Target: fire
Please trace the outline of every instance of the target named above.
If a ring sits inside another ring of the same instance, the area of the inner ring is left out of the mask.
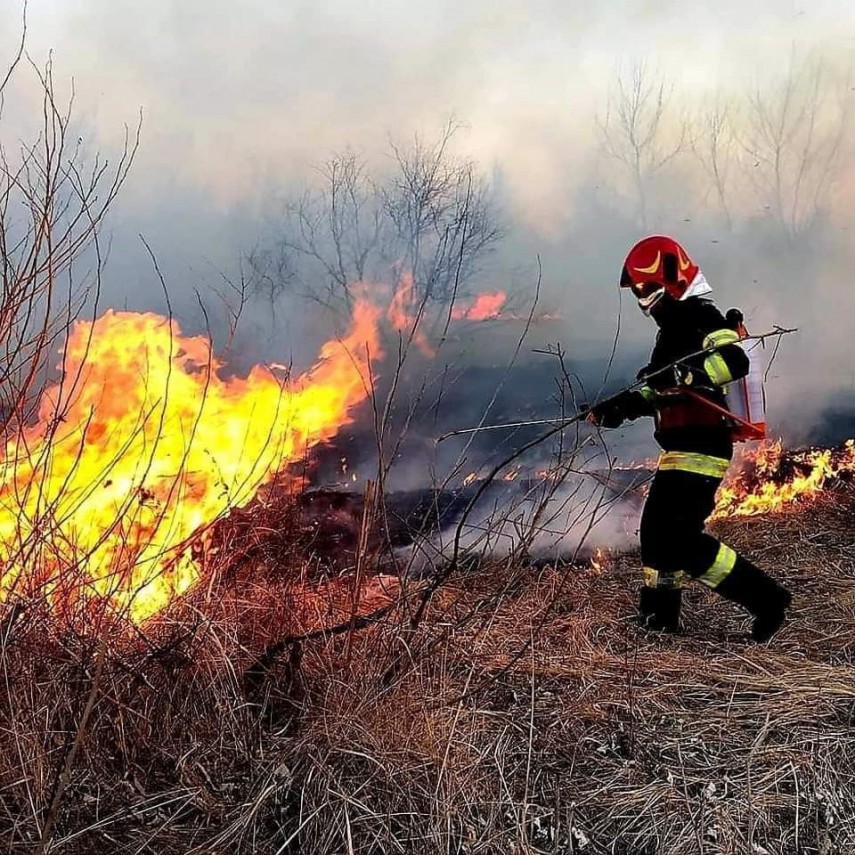
[[[424,330],[424,314],[426,306],[424,301],[419,302],[416,295],[414,278],[412,273],[404,273],[401,277],[387,310],[387,318],[392,327],[412,340],[425,356],[431,357],[435,354],[435,350],[428,340]]]
[[[596,548],[591,558],[591,567],[594,572],[598,574],[604,572],[608,565],[610,556],[608,550],[603,548]]]
[[[719,518],[737,516],[748,516],[780,511],[790,506],[808,501],[820,493],[831,479],[855,475],[855,440],[850,439],[842,447],[835,449],[814,449],[789,453],[785,452],[780,441],[763,443],[755,450],[744,455],[738,462],[736,473],[725,482],[719,492],[714,517]]]
[[[452,310],[452,320],[463,320],[480,321],[491,320],[499,317],[501,310],[507,299],[506,293],[500,292],[479,294],[472,306],[457,306]]]
[[[155,614],[198,582],[200,571],[189,555],[188,540],[234,507],[250,501],[258,487],[314,445],[333,436],[348,421],[351,408],[368,396],[369,358],[379,357],[378,312],[367,303],[358,303],[346,338],[325,343],[316,366],[292,383],[265,366],[255,366],[246,377],[224,376],[224,364],[213,356],[208,338],[183,336],[177,323],[157,315],[110,311],[94,322],[78,322],[71,331],[63,362],[62,381],[42,392],[38,423],[22,428],[0,453],[0,601],[15,593],[42,593],[60,610],[100,599],[138,623]]]

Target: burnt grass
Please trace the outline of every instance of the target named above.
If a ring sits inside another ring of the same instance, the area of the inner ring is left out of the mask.
[[[637,554],[611,556],[604,567],[491,564],[455,574],[437,592],[419,627],[410,624],[422,581],[366,575],[353,606],[354,578],[325,575],[273,509],[261,510],[211,547],[209,577],[195,592],[139,631],[109,624],[90,613],[62,623],[36,602],[1,613],[3,701],[0,711],[0,852],[93,853],[626,853],[630,855],[685,853],[855,853],[855,487],[843,483],[817,501],[787,513],[718,522],[719,534],[788,584],[796,596],[791,620],[769,646],[749,644],[744,614],[697,586],[687,589],[681,636],[644,633],[633,620],[639,574]],[[350,621],[360,628],[352,632],[317,632]]]

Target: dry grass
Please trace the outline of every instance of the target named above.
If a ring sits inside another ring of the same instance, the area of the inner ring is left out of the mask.
[[[299,559],[298,551],[254,548],[249,559],[137,636],[111,632],[95,639],[63,630],[36,608],[4,618],[2,652],[3,704],[0,710],[0,845],[3,851],[149,853],[663,853],[849,853],[855,851],[855,662],[855,547],[852,486],[794,514],[719,523],[721,533],[788,582],[796,593],[794,617],[771,646],[747,644],[744,619],[734,607],[695,587],[688,591],[683,637],[647,635],[632,623],[638,558],[620,555],[601,573],[588,568],[486,567],[457,578],[438,593],[418,634],[408,635],[401,611],[362,631],[288,645],[267,670],[253,668],[267,645],[286,635],[337,622],[350,613],[348,585],[288,574]],[[377,582],[359,610],[370,610],[398,592]],[[63,792],[56,798],[57,783],[77,736],[79,746]],[[51,802],[57,813],[50,839],[39,842]],[[88,700],[92,708],[84,732],[78,729]]]

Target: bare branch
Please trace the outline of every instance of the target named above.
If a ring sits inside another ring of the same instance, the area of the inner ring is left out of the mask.
[[[688,136],[688,123],[683,119],[675,121],[671,118],[673,89],[661,75],[650,70],[643,60],[631,66],[629,71],[620,70],[609,98],[605,116],[597,121],[602,147],[607,154],[622,165],[632,183],[635,195],[639,222],[644,229],[648,227],[650,201],[649,196],[651,183],[655,175],[685,150]]]

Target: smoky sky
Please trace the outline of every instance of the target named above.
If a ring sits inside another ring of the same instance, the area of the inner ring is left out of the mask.
[[[146,187],[201,188],[222,205],[254,198],[272,182],[303,174],[327,151],[347,144],[372,153],[390,133],[431,132],[453,113],[470,126],[466,147],[488,168],[498,164],[507,174],[518,209],[547,228],[547,216],[557,213],[593,138],[591,114],[601,108],[617,64],[649,58],[676,80],[686,98],[750,87],[760,71],[785,64],[792,45],[839,54],[855,48],[855,9],[843,0],[804,3],[773,0],[706,2],[567,3],[490,0],[463,3],[337,2],[274,2],[270,0],[147,0],[30,0],[29,49],[37,61],[52,49],[58,79],[75,78],[79,112],[90,120],[100,140],[114,140],[123,122],[133,122],[140,107],[145,113],[144,146],[135,181],[137,193]],[[5,51],[9,53],[16,22],[16,3],[8,2],[0,13]]]
[[[804,245],[783,252],[764,226],[764,200],[749,192],[751,175],[731,177],[735,223],[725,223],[690,147],[651,180],[651,213],[644,225],[625,198],[632,181],[603,148],[602,130],[617,74],[641,60],[667,83],[674,133],[698,106],[718,100],[745,105],[753,92],[776,85],[795,55],[822,62],[836,83],[846,78],[855,46],[855,5],[845,0],[750,0],[569,3],[565,0],[438,2],[274,2],[270,0],[30,0],[26,49],[37,65],[51,55],[58,89],[75,92],[75,129],[95,148],[115,153],[125,128],[143,114],[141,150],[110,223],[112,242],[107,278],[110,300],[136,308],[158,308],[160,291],[137,235],[142,232],[156,251],[179,302],[230,273],[270,220],[271,200],[317,179],[313,168],[333,151],[349,146],[381,170],[388,162],[388,139],[436,134],[452,115],[464,124],[454,143],[461,154],[473,158],[497,186],[507,238],[485,288],[517,283],[524,303],[537,257],[543,266],[543,298],[563,319],[534,335],[534,345],[557,339],[589,358],[607,358],[618,313],[617,274],[627,247],[645,231],[663,230],[680,236],[706,272],[723,303],[744,305],[760,328],[776,323],[801,327],[801,342],[783,353],[773,373],[795,377],[776,398],[783,423],[795,400],[809,400],[812,413],[853,387],[844,365],[850,338],[843,316],[855,308],[848,281],[855,207],[852,130],[847,130],[821,230],[800,237]],[[639,347],[654,335],[649,322],[624,300],[621,346]],[[19,32],[20,5],[10,0],[0,7],[0,58],[13,55]],[[8,117],[24,116],[38,105],[25,67],[9,93]],[[284,322],[272,339],[289,355],[312,345]]]

